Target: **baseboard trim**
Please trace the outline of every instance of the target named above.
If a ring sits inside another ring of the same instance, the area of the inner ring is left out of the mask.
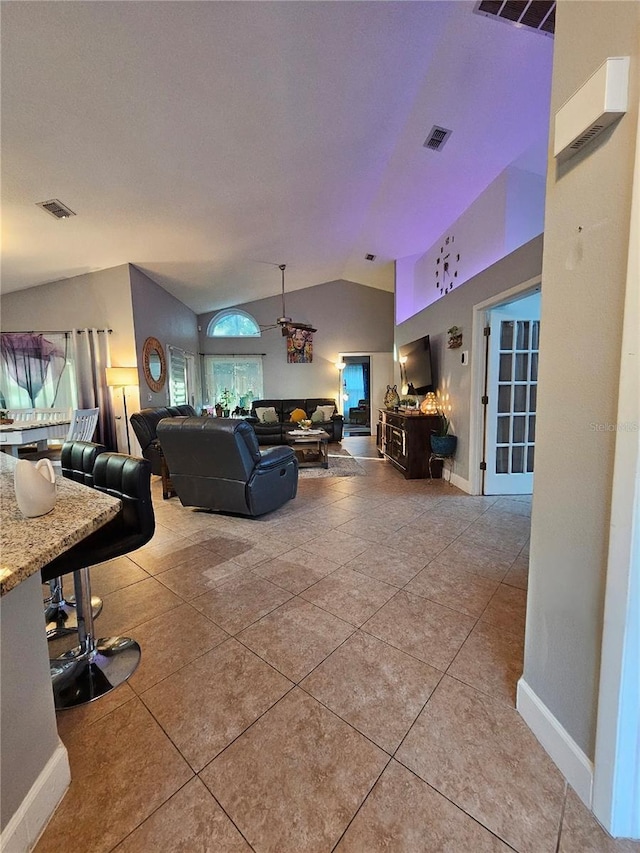
[[[54,752],[5,828],[0,835],[0,853],[27,853],[34,848],[47,823],[66,791],[70,783],[70,771],[67,750],[60,741]]]
[[[522,717],[571,786],[586,806],[591,810],[594,765],[522,677],[518,680],[516,707]]]
[[[451,484],[455,486],[468,494],[472,494],[470,481],[452,472],[450,480]]]

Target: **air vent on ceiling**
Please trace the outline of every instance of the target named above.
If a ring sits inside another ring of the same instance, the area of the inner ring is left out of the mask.
[[[370,261],[374,261],[376,257],[374,254],[367,253],[365,256],[365,260]]]
[[[432,150],[440,151],[453,131],[437,126],[433,126],[428,137],[423,144],[423,146]]]
[[[36,204],[51,215],[58,219],[65,219],[71,216],[76,216],[75,212],[73,211],[57,199],[53,199]]]
[[[481,0],[475,4],[473,12],[484,16],[497,18],[505,22],[530,28],[549,36],[553,36],[555,28],[555,12],[556,4],[555,0]]]

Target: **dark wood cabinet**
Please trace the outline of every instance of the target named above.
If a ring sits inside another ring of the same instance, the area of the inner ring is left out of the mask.
[[[376,435],[378,452],[403,474],[406,479],[429,478],[429,458],[431,454],[430,437],[433,431],[438,429],[440,421],[438,415],[411,415],[384,409],[379,411],[379,416]],[[442,464],[440,460],[433,464],[433,478],[441,476]]]

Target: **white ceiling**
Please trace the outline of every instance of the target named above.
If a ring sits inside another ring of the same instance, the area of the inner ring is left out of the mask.
[[[213,2],[82,2],[6,2],[2,4],[2,290],[7,292],[131,261],[198,313],[279,293],[280,273],[272,264],[287,263],[287,291],[341,278],[392,290],[392,259],[426,250],[505,167],[517,160],[528,169],[545,169],[553,40],[473,13],[474,3],[461,0],[446,2]],[[59,222],[34,204],[57,197],[79,215]],[[441,152],[428,151],[422,144],[435,123],[454,131]],[[367,251],[378,256],[374,264],[363,260]]]

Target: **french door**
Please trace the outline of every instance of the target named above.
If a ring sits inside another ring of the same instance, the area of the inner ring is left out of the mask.
[[[490,311],[487,387],[487,418],[485,440],[485,457],[486,465],[484,491],[486,495],[509,494],[530,494],[533,490],[540,321],[518,313],[518,303]]]

